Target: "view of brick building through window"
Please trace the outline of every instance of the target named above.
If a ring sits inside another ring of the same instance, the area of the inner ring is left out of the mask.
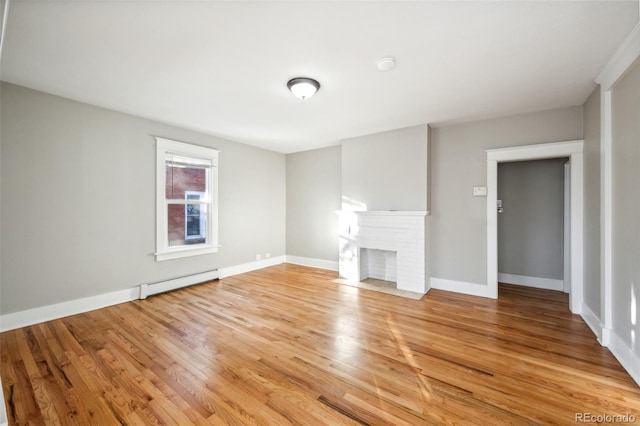
[[[168,236],[169,246],[179,246],[205,243],[206,229],[206,206],[202,204],[168,204]],[[175,166],[166,164],[166,200],[184,200],[188,199],[199,200],[206,195],[206,169],[198,167]]]

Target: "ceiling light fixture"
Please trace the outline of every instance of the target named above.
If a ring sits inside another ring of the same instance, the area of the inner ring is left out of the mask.
[[[296,96],[304,100],[311,97],[318,91],[320,87],[320,83],[314,79],[303,77],[298,77],[292,79],[288,81],[287,86],[290,91]]]

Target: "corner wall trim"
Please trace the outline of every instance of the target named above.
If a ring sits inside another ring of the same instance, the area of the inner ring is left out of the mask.
[[[620,337],[616,332],[612,331],[611,333],[611,340],[608,348],[638,385],[640,386],[640,356],[634,353],[631,348],[627,346],[625,342]]]
[[[261,260],[223,268],[219,268],[219,278],[221,279],[240,274],[284,263],[285,256],[284,255],[278,256]]]
[[[583,319],[590,328],[597,338],[599,343],[603,346],[607,346],[602,342],[602,331],[603,327],[600,319],[593,311],[590,307],[583,302],[582,307],[581,314],[580,314]]]
[[[632,30],[609,61],[604,68],[596,78],[595,82],[601,85],[602,90],[607,91],[611,90],[615,84],[630,68],[640,55],[640,22]]]
[[[126,289],[69,301],[6,314],[0,316],[0,331],[2,332],[36,324],[98,309],[134,300],[139,298],[139,287]]]
[[[491,298],[497,298],[497,294],[495,294],[489,286],[480,284],[465,282],[444,279],[433,277],[431,277],[431,288],[434,289],[449,291],[475,296]]]
[[[503,283],[519,285],[543,289],[563,291],[564,287],[564,280],[542,278],[504,273],[498,272],[498,281]]]
[[[312,267],[334,271],[338,271],[338,262],[320,259],[286,255],[285,258],[285,262],[288,263]]]

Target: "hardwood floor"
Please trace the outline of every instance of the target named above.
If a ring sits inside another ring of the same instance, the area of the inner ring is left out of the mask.
[[[336,273],[286,264],[149,298],[0,334],[2,379],[10,424],[135,425],[139,424],[196,425],[212,424],[331,425],[367,424],[376,425],[459,424],[574,424],[576,413],[634,415],[640,424],[640,389],[607,350],[599,346],[585,322],[569,312],[566,294],[501,284],[498,301],[432,290],[420,302],[332,283]]]

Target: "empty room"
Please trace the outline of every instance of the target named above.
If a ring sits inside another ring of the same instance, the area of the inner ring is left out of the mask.
[[[640,423],[640,1],[310,1],[0,0],[0,396],[0,425],[499,425]]]

